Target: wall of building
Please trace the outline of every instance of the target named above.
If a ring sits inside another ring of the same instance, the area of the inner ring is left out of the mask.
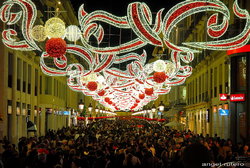
[[[62,111],[78,111],[79,93],[70,90],[66,83],[66,77],[50,77],[42,73],[39,64],[40,56],[33,52],[24,52],[12,50],[5,47],[1,40],[0,45],[1,56],[0,63],[0,79],[1,77],[0,87],[0,140],[5,136],[13,143],[17,143],[19,138],[23,136],[31,136],[35,134],[31,133],[27,134],[27,119],[35,123],[38,129],[36,133],[38,135],[45,135],[45,132],[49,129],[57,129],[70,124],[70,116],[66,115],[62,115]],[[37,1],[38,17],[35,24],[42,24],[49,18],[53,16],[52,12],[47,13],[44,11],[59,8],[61,11],[64,10],[68,13],[62,13],[58,16],[65,19],[66,25],[73,24],[77,24],[77,19],[75,15],[74,10],[68,1],[59,5],[57,1],[52,2],[50,1]],[[1,33],[5,26],[1,21],[0,24]],[[43,43],[40,47],[44,47]]]
[[[202,50],[200,54],[195,54],[195,59],[191,64],[194,69],[192,75],[186,80],[187,96],[186,117],[188,128],[198,134],[208,134],[212,136],[216,134],[222,138],[230,138],[230,125],[231,115],[225,116],[220,115],[219,108],[228,109],[230,111],[229,107],[230,101],[220,101],[219,96],[220,93],[229,93],[230,89],[230,74],[230,66],[229,62],[230,59],[227,55],[225,51],[220,52],[216,51]],[[213,40],[206,36],[206,25],[208,17],[203,13],[197,14],[186,19],[185,23],[181,24],[185,27],[183,33],[184,41],[189,42],[199,41],[203,42]],[[231,10],[233,1],[223,1]],[[233,26],[228,28],[230,32],[225,36],[231,36],[233,31],[235,31]],[[232,17],[229,24],[234,24],[235,22],[234,17]],[[233,15],[232,10],[229,12]]]

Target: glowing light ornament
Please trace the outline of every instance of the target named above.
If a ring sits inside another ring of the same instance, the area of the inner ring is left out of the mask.
[[[139,98],[142,99],[146,98],[145,97],[145,94],[139,94]]]
[[[53,17],[46,21],[45,25],[45,29],[46,35],[50,38],[57,38],[62,37],[64,36],[66,31],[65,24],[61,19],[57,17]]]
[[[33,27],[31,31],[31,35],[34,40],[40,42],[45,41],[46,37],[47,38],[45,30],[45,27],[41,25],[37,25]]]
[[[81,35],[81,32],[78,26],[72,25],[71,25],[67,27],[66,30],[66,37],[69,41],[74,42],[75,42],[80,39]]]
[[[162,16],[163,9],[159,10],[154,18],[149,8],[145,3],[137,2],[132,2],[128,7],[126,16],[121,17],[115,16],[107,12],[98,10],[87,14],[82,5],[79,10],[78,17],[82,33],[80,37],[82,45],[70,44],[58,48],[66,48],[66,54],[62,55],[63,52],[49,52],[58,50],[52,45],[41,53],[40,63],[42,71],[47,75],[54,76],[68,76],[67,84],[73,90],[84,94],[91,97],[95,100],[112,110],[138,110],[148,103],[157,99],[159,95],[169,93],[172,87],[183,84],[187,78],[192,74],[192,67],[188,64],[193,61],[195,50],[197,48],[216,50],[228,50],[238,48],[248,43],[250,36],[250,19],[248,11],[240,9],[236,0],[232,6],[234,14],[239,18],[246,20],[244,29],[240,34],[234,37],[226,39],[217,39],[226,33],[229,24],[230,14],[229,10],[225,4],[218,0],[187,0],[179,3],[169,10],[165,16]],[[34,4],[31,0],[6,0],[0,10],[0,19],[8,25],[8,29],[2,31],[3,43],[9,48],[21,50],[41,50],[35,42],[36,39],[41,39],[32,36],[32,29],[36,33],[34,25],[37,11]],[[212,13],[207,22],[207,35],[217,40],[202,42],[193,42],[181,43],[187,47],[175,45],[171,40],[170,35],[173,31],[175,26],[187,17],[200,12],[205,12]],[[79,28],[75,26],[69,26],[66,33],[64,22],[60,19],[55,17],[48,20],[45,25],[46,36],[52,39],[55,37],[61,39],[65,36],[70,41],[74,41],[78,40]],[[130,29],[137,37],[119,45],[105,47],[102,42],[104,35],[103,23],[108,24],[119,29]],[[142,54],[133,53],[134,50],[140,49],[148,44],[162,47],[166,45],[171,51],[170,60],[163,61],[161,60],[151,63],[146,63],[147,54],[144,50]],[[18,41],[13,36],[19,35],[12,26],[17,23],[21,23],[21,31],[24,40]],[[80,58],[81,62],[73,63],[68,64],[67,53]],[[114,65],[128,62],[125,70],[118,69]],[[90,38],[95,38],[99,45],[94,47],[90,42]],[[12,12],[12,7],[17,5],[21,7],[17,13]],[[54,65],[51,64],[51,58],[47,59],[54,54]],[[107,103],[103,97],[110,98]],[[222,21],[217,20],[222,15]],[[93,83],[92,87],[87,86],[91,83]],[[21,18],[23,22],[18,22]]]
[[[86,80],[89,81],[97,81],[97,74],[95,73],[90,73],[90,74],[86,76]]]
[[[46,43],[46,52],[52,57],[58,58],[62,56],[66,53],[66,43],[63,39],[59,38],[53,38],[49,39]]]
[[[165,71],[166,67],[166,65],[165,61],[161,60],[158,60],[154,62],[153,66],[153,70],[156,72],[161,72]]]
[[[98,87],[97,82],[91,81],[89,82],[88,82],[86,87],[91,91],[95,91],[97,88]]]
[[[165,71],[168,76],[170,76],[175,72],[176,68],[174,64],[172,63],[173,62],[167,61]]]
[[[103,90],[102,90],[96,94],[100,95],[98,96],[104,96],[105,95],[105,91]]]
[[[161,83],[165,82],[165,81],[167,77],[168,76],[164,73],[166,72],[155,72],[153,76],[153,78],[156,83]]]
[[[145,88],[145,94],[149,96],[150,96],[154,93],[154,89],[152,88]]]
[[[95,79],[100,83],[104,83],[105,82],[105,78],[101,75],[100,75]]]

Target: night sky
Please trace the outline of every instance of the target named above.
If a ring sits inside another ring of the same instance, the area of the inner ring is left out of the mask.
[[[165,8],[165,9],[162,16],[164,17],[168,10],[172,7],[178,3],[184,1],[182,0],[139,0],[135,1],[131,0],[71,0],[73,6],[76,12],[78,12],[78,10],[81,4],[84,4],[84,8],[87,13],[90,13],[97,10],[103,10],[107,12],[111,13],[117,16],[126,16],[127,10],[127,6],[132,2],[144,2],[147,4],[151,11],[153,15],[153,24],[154,22],[155,15],[160,9]],[[105,33],[104,38],[102,42],[98,47],[116,46],[123,43],[127,42],[137,37],[135,35],[131,30],[122,29],[121,35],[120,37],[119,32],[120,30],[116,28],[112,28],[111,29],[110,33],[114,35],[108,37],[109,27],[102,24]],[[144,47],[135,51],[136,53],[141,54],[143,49],[147,51],[148,54],[147,61],[152,58],[153,58],[151,54],[154,48],[154,46],[150,45],[148,45]],[[90,41],[93,46],[97,46],[98,45],[95,39],[96,38],[90,37]],[[126,63],[122,63],[120,66],[120,69],[126,70]]]

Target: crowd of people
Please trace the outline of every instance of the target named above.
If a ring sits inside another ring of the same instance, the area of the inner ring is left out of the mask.
[[[249,144],[233,144],[230,139],[226,140],[216,137],[212,137],[194,134],[190,131],[179,131],[162,126],[157,123],[150,123],[146,121],[137,119],[125,120],[120,119],[112,120],[107,120],[103,119],[89,124],[76,127],[63,128],[57,131],[49,130],[45,136],[28,138],[24,137],[20,138],[17,146],[8,142],[9,141],[3,139],[4,151],[1,156],[2,163],[0,167],[9,168],[198,168],[216,166],[221,166],[214,163],[224,163],[239,160],[240,157],[245,159],[238,166],[242,167],[247,166],[246,159],[250,157]]]

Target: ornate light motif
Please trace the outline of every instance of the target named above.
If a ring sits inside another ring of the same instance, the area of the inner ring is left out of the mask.
[[[45,30],[45,27],[41,25],[37,25],[33,27],[31,33],[32,38],[37,41],[40,42],[45,41],[46,37],[47,38]]]
[[[59,38],[64,36],[66,31],[65,24],[61,19],[57,17],[53,17],[46,21],[45,25],[45,29],[46,35],[50,38]]]
[[[80,39],[81,33],[81,31],[78,26],[72,25],[71,25],[67,27],[66,30],[66,38],[70,41],[74,42]]]
[[[46,35],[50,38],[61,38],[66,37],[69,42],[66,49],[66,54],[53,58],[55,65],[46,64],[47,60],[51,58],[48,53],[42,52],[40,60],[41,69],[45,74],[53,76],[68,76],[67,83],[72,90],[80,92],[88,96],[92,96],[95,100],[113,110],[137,110],[152,101],[157,99],[159,95],[169,93],[172,86],[183,84],[187,78],[192,74],[192,67],[187,64],[193,61],[194,53],[198,52],[197,48],[215,50],[229,50],[244,46],[250,40],[250,19],[248,11],[240,9],[236,0],[233,5],[233,11],[236,16],[247,21],[245,27],[239,35],[228,39],[218,40],[227,31],[229,23],[230,15],[229,9],[220,0],[187,0],[177,4],[169,10],[165,16],[162,16],[163,9],[159,10],[154,19],[148,6],[144,3],[138,2],[134,2],[128,5],[127,16],[121,17],[115,16],[107,12],[98,10],[90,13],[85,12],[83,4],[79,9],[78,16],[80,29],[76,26],[70,25],[65,30],[65,23],[60,19],[55,17],[48,20],[45,25],[45,29]],[[41,41],[45,38],[42,26],[34,26],[37,11],[34,3],[30,0],[6,0],[0,10],[0,19],[11,27],[22,18],[22,34],[24,39],[20,41],[16,41],[12,36],[17,36],[17,32],[11,28],[2,31],[3,43],[9,48],[21,50],[35,50],[42,51],[34,41]],[[217,40],[205,42],[183,42],[183,46],[179,46],[171,42],[170,35],[174,27],[185,18],[199,12],[214,12],[209,18],[207,24],[207,34],[212,38]],[[88,40],[94,37],[101,46],[105,31],[103,30],[102,23],[108,24],[120,29],[130,29],[138,36],[127,42],[116,46],[108,47],[102,47],[93,46]],[[171,56],[169,60],[159,60],[152,63],[146,63],[147,53],[143,50],[141,54],[132,52],[149,44],[160,47],[167,46],[171,51]],[[84,64],[76,63],[68,63],[67,54],[76,55]],[[19,5],[21,10],[17,13],[10,11],[14,4]],[[126,70],[122,70],[114,67],[122,63],[127,63]],[[223,21],[218,24],[218,13],[223,17]],[[80,40],[82,46],[69,43]]]

